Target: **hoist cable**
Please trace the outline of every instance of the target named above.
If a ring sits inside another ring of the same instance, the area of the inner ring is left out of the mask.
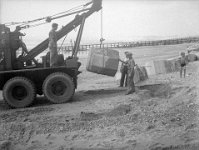
[[[40,23],[31,25],[26,25],[21,28],[24,29],[34,27],[39,26],[44,24],[48,24],[45,22],[44,23]]]
[[[40,18],[28,21],[16,22],[11,22],[3,23],[8,26],[14,25],[25,26],[25,25],[39,21],[46,20],[47,18],[51,18],[54,17],[56,18],[54,19],[62,17],[61,15],[60,17],[58,15],[64,14],[64,16],[67,16],[67,14],[69,15],[75,13],[77,11],[81,11],[82,9],[83,8],[84,8],[90,4],[92,3],[88,3],[84,5],[80,5],[76,7],[75,7],[63,12],[55,14],[54,15]],[[40,23],[43,24],[45,23]],[[57,15],[58,17],[56,17]]]
[[[50,17],[52,17],[66,13],[77,10],[79,8],[80,10],[80,7],[84,6],[82,5],[75,7],[66,11],[55,14]]]
[[[101,8],[101,39],[103,39],[103,10]]]
[[[100,30],[101,34],[100,37],[101,35],[100,40],[100,49],[102,45],[102,44],[105,39],[103,37],[103,9],[101,9],[101,22],[100,26],[101,32]]]

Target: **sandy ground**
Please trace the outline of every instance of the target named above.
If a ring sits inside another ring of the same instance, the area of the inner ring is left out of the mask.
[[[54,150],[77,149],[118,149],[141,150],[199,150],[199,121],[198,119],[199,111],[198,90],[199,62],[190,63],[187,68],[187,77],[180,80],[178,72],[161,75],[152,76],[147,80],[136,85],[136,93],[129,95],[125,95],[126,88],[119,88],[117,83],[114,78],[90,73],[85,71],[85,58],[81,58],[83,64],[82,68],[83,73],[79,76],[79,86],[73,99],[69,103],[63,104],[52,104],[42,97],[37,98],[32,107],[21,109],[9,109],[2,100],[0,103],[0,149],[27,150]],[[140,64],[152,59],[157,59],[168,58],[179,55],[179,51],[186,49],[187,44],[180,45],[137,48],[140,50],[136,53],[135,49],[127,49],[134,52],[136,61]]]

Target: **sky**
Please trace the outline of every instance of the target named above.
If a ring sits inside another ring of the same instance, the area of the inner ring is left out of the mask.
[[[139,40],[150,40],[180,37],[195,36],[199,36],[199,0],[129,0],[103,0],[103,15],[102,19],[103,25],[103,36],[106,42],[130,41]],[[3,23],[17,21],[24,21],[31,20],[52,15],[61,12],[86,3],[90,0],[21,0],[0,0],[0,23]],[[85,25],[82,38],[82,44],[89,43],[99,43],[99,39],[101,38],[101,10],[88,18]],[[48,33],[51,28],[51,23],[32,28],[21,31],[26,33],[26,36],[22,39],[31,47],[39,43],[43,40],[48,37]],[[65,25],[75,17],[71,16],[52,21],[59,24],[60,27]],[[74,41],[78,30],[75,30],[68,34],[63,44],[69,44],[71,39]]]

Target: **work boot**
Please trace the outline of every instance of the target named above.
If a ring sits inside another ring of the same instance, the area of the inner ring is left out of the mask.
[[[128,90],[126,94],[124,95],[127,95],[131,94],[135,92],[135,90]]]

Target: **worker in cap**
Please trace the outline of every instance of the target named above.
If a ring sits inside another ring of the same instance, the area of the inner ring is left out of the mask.
[[[127,51],[126,51],[124,52],[126,56],[129,52]]]
[[[130,52],[127,52],[128,57],[129,56],[133,56],[134,55]]]
[[[53,27],[55,28],[59,26],[58,25],[57,23],[53,23],[52,26]]]
[[[121,74],[120,85],[119,87],[123,87],[124,84],[126,88],[127,87],[128,73],[127,60],[128,62],[128,51],[125,51],[124,54],[125,54],[125,58],[124,61],[120,60],[122,63],[120,70]]]
[[[57,51],[57,35],[56,30],[58,29],[58,25],[57,23],[53,23],[52,26],[52,28],[50,32],[49,33],[49,43],[48,45],[50,53],[50,66],[53,67],[57,65],[58,52]]]
[[[134,76],[134,72],[135,62],[133,58],[133,54],[132,53],[128,53],[127,55],[128,59],[127,63],[128,73],[128,81],[127,86],[128,84],[128,89],[126,95],[136,92],[135,91]]]

